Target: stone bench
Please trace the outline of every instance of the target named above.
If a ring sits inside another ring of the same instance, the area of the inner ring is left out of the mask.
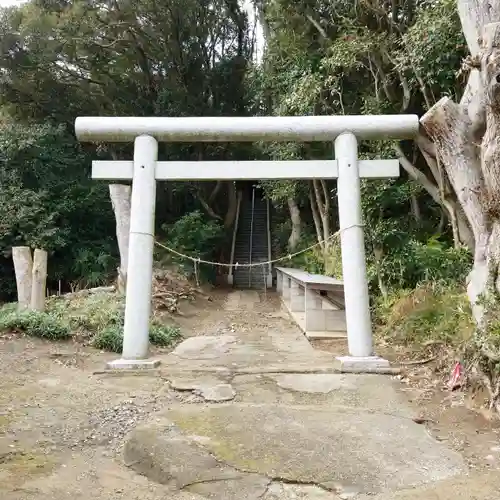
[[[344,289],[343,282],[331,277],[308,273],[298,269],[277,267],[277,290],[292,317],[303,331],[308,338],[316,339],[323,338],[347,338],[344,298]]]

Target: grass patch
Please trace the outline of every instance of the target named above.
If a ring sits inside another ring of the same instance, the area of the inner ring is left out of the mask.
[[[378,324],[378,334],[390,342],[408,347],[435,344],[457,345],[470,339],[474,331],[474,325],[468,299],[463,288],[458,286],[442,285],[438,283],[427,283],[419,286],[413,290],[401,290],[385,299],[380,299],[375,307],[375,317]]]
[[[46,312],[17,311],[17,304],[6,304],[0,308],[0,332],[19,332],[31,336],[52,340],[64,340],[72,337],[76,340],[103,350],[122,352],[125,298],[117,293],[103,292],[99,293],[77,295],[65,297],[55,297],[47,299]],[[157,320],[153,320],[150,325],[150,340],[152,344],[159,346],[170,346],[181,337],[179,328],[175,326],[162,324]]]

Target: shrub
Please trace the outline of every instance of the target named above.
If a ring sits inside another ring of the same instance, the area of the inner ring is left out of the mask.
[[[46,312],[28,311],[23,311],[19,312],[15,311],[0,316],[0,331],[4,332],[9,331],[19,331],[27,335],[52,340],[64,340],[71,337],[71,331],[68,325],[58,317]]]
[[[58,299],[54,300],[53,308],[59,308],[59,313],[66,316],[72,328],[76,330],[81,330],[89,332],[95,332],[109,326],[123,324],[125,302],[124,297],[113,293],[103,292],[85,296],[78,300],[65,301]]]
[[[92,344],[95,348],[99,349],[118,353],[122,352],[123,338],[123,333],[121,325],[112,325],[104,328],[97,332],[97,333],[93,338]]]
[[[180,252],[193,257],[208,260],[212,260],[225,237],[225,231],[221,223],[216,220],[207,220],[205,216],[200,211],[196,210],[183,216],[173,224],[169,225],[164,224],[162,227],[165,233],[168,246]],[[188,276],[194,273],[193,261],[174,255],[161,252],[161,261],[168,262],[172,262],[178,265]],[[208,269],[204,265],[201,269],[201,273],[206,279],[209,273],[213,273],[213,269]]]
[[[94,337],[92,342],[93,346],[99,349],[120,353],[122,351],[123,341],[123,325],[115,324],[106,327],[100,330]],[[180,331],[178,327],[167,325],[152,324],[150,327],[150,342],[155,345],[163,347],[168,347],[181,337]]]
[[[74,335],[77,340],[90,343],[98,349],[107,350],[118,353],[122,351],[124,315],[124,297],[114,293],[103,292],[85,295],[75,295],[70,298],[60,297],[47,299],[47,312],[24,311],[19,312],[15,303],[6,304],[0,308],[0,332],[13,331],[23,332],[27,335],[53,340],[65,340]],[[150,343],[159,346],[170,346],[182,336],[177,326],[161,324],[153,320],[150,325]]]
[[[149,335],[151,343],[155,345],[163,347],[167,347],[171,345],[182,337],[180,331],[180,330],[177,326],[169,325],[161,325],[153,323],[150,327]]]
[[[379,263],[374,262],[373,256],[369,255],[370,261],[367,269],[369,282],[374,293],[378,284],[378,278],[388,288],[397,290],[413,288],[420,284],[432,281],[463,286],[467,275],[471,268],[472,260],[469,251],[464,248],[458,248],[448,247],[443,243],[435,239],[430,239],[425,243],[410,239],[403,247],[393,247],[385,254]]]

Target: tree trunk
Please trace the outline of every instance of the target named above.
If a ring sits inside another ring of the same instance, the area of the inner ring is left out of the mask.
[[[322,188],[324,199],[323,210],[320,212],[322,220],[323,228],[324,239],[328,246],[330,239],[331,234],[330,229],[330,196],[327,188],[326,181],[320,179],[320,183]]]
[[[227,230],[233,226],[235,220],[237,209],[237,195],[236,186],[233,181],[227,182],[229,202],[228,203],[228,207],[224,221],[224,226]]]
[[[287,202],[289,208],[292,225],[292,230],[288,242],[288,244],[290,251],[295,251],[300,240],[301,236],[301,217],[300,210],[296,201],[294,198],[288,198]]]
[[[324,180],[313,180],[313,185],[315,198],[319,216],[321,220],[322,234],[325,250],[328,245],[330,234],[330,200],[326,184]]]
[[[383,248],[380,246],[374,246],[373,251],[374,258],[375,262],[377,275],[377,279],[379,290],[384,298],[387,299],[388,295],[388,288],[383,280],[381,271],[382,267],[383,253]]]
[[[120,265],[118,269],[117,288],[120,293],[124,293],[126,288],[128,262],[129,240],[131,205],[131,186],[120,184],[110,184],[109,187],[110,196],[116,221],[116,233],[120,256]]]
[[[415,221],[415,222],[420,223],[421,221],[421,212],[418,200],[416,195],[412,194],[410,197],[410,204],[411,212]]]
[[[449,182],[442,178],[441,172],[436,157],[435,146],[424,137],[420,136],[417,140],[417,143],[421,149],[424,157],[433,175],[435,182],[412,164],[398,144],[394,148],[399,157],[400,164],[410,177],[417,182],[423,187],[436,203],[440,205],[446,213],[450,222],[455,246],[465,245],[473,252],[475,243],[473,234],[467,222],[467,220],[456,199],[450,191],[448,187]],[[429,147],[433,148],[433,155],[430,154]]]
[[[313,220],[315,227],[317,238],[317,240],[321,247],[324,252],[325,243],[323,238],[323,234],[321,220],[319,213],[315,195],[311,187],[310,188],[310,201],[311,211],[313,216]]]
[[[457,217],[457,221],[458,231],[460,242],[464,245],[474,254],[475,248],[475,242],[474,235],[462,210],[458,204],[456,213]]]
[[[12,247],[12,255],[15,273],[18,299],[18,308],[21,310],[29,308],[31,303],[32,283],[32,270],[33,266],[31,250],[30,247],[24,246]]]
[[[270,38],[270,28],[265,15],[264,8],[264,0],[256,0],[254,3],[257,9],[258,16],[258,20],[261,25],[263,32],[264,43],[268,43]]]
[[[500,1],[458,0],[458,7],[463,29],[471,54],[467,61],[471,69],[464,95],[458,105],[448,98],[443,98],[422,117],[421,123],[434,144],[474,237],[474,264],[468,279],[468,293],[472,306],[474,318],[478,327],[476,337],[479,352],[482,356],[477,365],[490,392],[490,405],[500,411],[500,374],[496,366],[500,358],[497,349],[490,347],[488,321],[497,312],[500,287],[500,176],[497,168],[500,163],[500,143],[498,139],[500,132]]]
[[[32,279],[31,302],[31,309],[35,311],[43,311],[45,307],[46,287],[48,260],[48,255],[46,251],[41,249],[35,249],[33,258]]]

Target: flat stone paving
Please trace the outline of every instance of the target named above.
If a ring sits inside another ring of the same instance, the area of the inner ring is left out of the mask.
[[[162,375],[169,380],[172,389],[191,392],[199,398],[189,404],[173,403],[155,415],[152,420],[132,431],[127,440],[124,451],[125,462],[130,468],[171,489],[173,497],[181,492],[204,498],[227,500],[358,499],[409,499],[405,492],[417,488],[432,488],[464,474],[466,469],[461,456],[430,436],[425,427],[412,422],[413,412],[396,389],[390,377],[382,375],[351,375],[335,373],[333,355],[313,349],[299,330],[283,315],[260,308],[254,292],[233,292],[228,299],[228,312],[245,308],[254,327],[240,333],[195,337],[186,340],[162,360]],[[268,331],[271,320],[276,329]]]

